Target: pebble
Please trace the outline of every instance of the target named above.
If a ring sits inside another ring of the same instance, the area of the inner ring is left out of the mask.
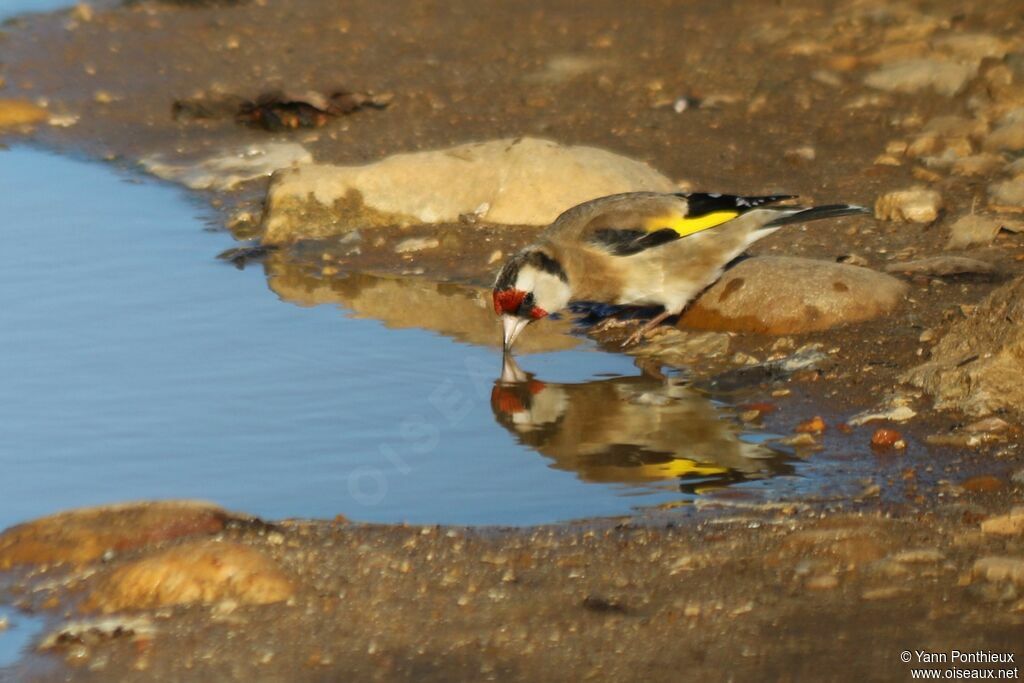
[[[990,207],[999,210],[1024,210],[1024,175],[1020,175],[1012,179],[995,182],[989,185],[987,189]]]
[[[983,533],[997,535],[1024,535],[1024,507],[1016,507],[1008,514],[989,518],[981,523],[981,529]]]
[[[866,590],[862,594],[862,599],[871,601],[878,600],[886,600],[895,598],[910,592],[905,588],[893,586],[879,588]]]
[[[805,584],[808,589],[815,590],[830,590],[839,586],[839,579],[834,575],[828,574],[830,575],[822,575],[811,577]]]
[[[30,102],[11,99],[0,99],[0,130],[26,126],[46,120],[48,116],[48,111]]]
[[[988,262],[973,258],[952,256],[935,256],[909,261],[890,264],[885,268],[886,272],[937,277],[947,277],[959,275],[988,275],[996,272],[996,267]]]
[[[875,217],[880,220],[922,223],[930,223],[936,220],[943,203],[942,197],[939,192],[918,186],[887,193],[878,198],[875,205]]]
[[[931,89],[942,95],[953,96],[963,89],[970,78],[974,76],[977,68],[973,65],[935,59],[920,58],[897,61],[886,65],[866,76],[864,82],[867,86],[889,92],[914,93],[927,89]]]
[[[972,567],[972,576],[994,582],[1007,580],[1024,587],[1024,558],[999,556],[989,556],[978,559]]]
[[[795,427],[794,431],[798,433],[819,434],[825,431],[826,425],[822,417],[816,416],[811,419],[801,423]]]
[[[976,246],[986,246],[990,244],[1001,229],[1001,223],[998,219],[977,215],[967,215],[958,219],[950,228],[950,237],[945,249],[964,249]]]
[[[911,419],[917,415],[916,411],[905,405],[897,405],[886,410],[878,411],[874,410],[870,411],[865,411],[850,418],[847,423],[852,426],[859,426],[869,422],[882,420],[898,422],[903,422]]]
[[[411,253],[436,248],[440,246],[440,241],[436,238],[414,237],[403,240],[396,245],[394,249],[395,253]]]
[[[966,156],[956,159],[953,163],[950,170],[955,175],[966,177],[986,176],[994,172],[1002,166],[1004,162],[1002,156],[990,153],[983,153]]]
[[[871,446],[876,449],[883,450],[892,449],[901,450],[906,448],[906,443],[899,432],[894,430],[883,428],[879,428],[873,433],[871,441]]]
[[[991,151],[1019,151],[1024,150],[1024,120],[1018,120],[995,129],[986,137],[983,145],[986,150]]]
[[[906,550],[893,555],[891,559],[896,562],[904,564],[915,564],[936,563],[945,559],[945,555],[936,548],[920,549]]]

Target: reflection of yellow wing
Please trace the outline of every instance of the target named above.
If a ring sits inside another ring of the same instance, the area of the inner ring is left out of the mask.
[[[686,236],[715,227],[735,218],[740,214],[736,211],[715,211],[703,215],[689,218],[678,214],[671,214],[651,217],[646,220],[643,227],[645,231],[652,232],[667,228],[672,230],[681,236]]]
[[[670,479],[688,476],[704,476],[725,474],[730,471],[725,467],[701,464],[689,459],[678,458],[662,463],[641,465],[635,469],[638,475],[646,479]]]

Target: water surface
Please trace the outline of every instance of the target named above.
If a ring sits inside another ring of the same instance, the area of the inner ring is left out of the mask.
[[[778,471],[756,459],[746,463],[729,422],[701,399],[672,397],[666,384],[641,378],[628,357],[580,348],[526,356],[522,365],[548,388],[534,403],[538,410],[515,414],[495,383],[502,369],[499,351],[417,328],[390,329],[373,317],[347,315],[335,305],[297,306],[282,302],[269,290],[260,267],[237,271],[212,257],[233,242],[227,234],[204,229],[204,210],[176,188],[136,178],[112,168],[21,148],[0,152],[0,212],[5,248],[0,353],[0,527],[70,507],[131,499],[199,498],[272,518],[350,516],[358,519],[418,523],[527,524],[630,512],[634,505],[678,501],[688,477],[762,478]],[[667,414],[664,401],[687,401],[672,419],[677,430],[652,442],[639,415]],[[455,307],[460,292],[441,288],[442,304]],[[602,386],[620,377],[614,401]],[[492,324],[488,311],[464,309]],[[585,452],[564,445],[586,439]],[[557,443],[537,436],[559,430]],[[400,291],[387,300],[401,309]],[[594,475],[599,462],[615,466]]]

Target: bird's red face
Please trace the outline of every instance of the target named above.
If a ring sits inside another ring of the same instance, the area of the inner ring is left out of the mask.
[[[546,317],[549,313],[535,304],[533,294],[513,288],[502,290],[495,289],[492,293],[493,305],[497,315],[508,315],[531,320],[535,320]]]

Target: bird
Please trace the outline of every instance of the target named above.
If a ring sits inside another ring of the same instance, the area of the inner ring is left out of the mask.
[[[684,192],[678,193],[634,192],[605,196],[581,203],[563,212],[538,237],[537,241],[512,255],[501,267],[492,290],[493,308],[502,321],[503,349],[506,354],[527,325],[564,308],[572,301],[634,306],[661,306],[663,310],[628,338],[623,346],[636,344],[667,318],[681,313],[689,302],[720,277],[728,264],[755,242],[789,224],[868,213],[868,209],[850,203],[814,206],[776,205],[781,202],[796,199],[796,195],[745,196],[714,193]]]

